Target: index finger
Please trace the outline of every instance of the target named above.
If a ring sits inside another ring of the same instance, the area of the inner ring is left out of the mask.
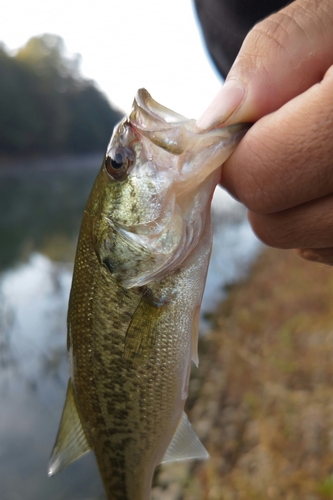
[[[333,192],[333,65],[327,72],[323,80],[284,105],[278,110],[258,120],[247,133],[233,154],[223,166],[221,184],[234,196],[247,206],[252,211],[262,213],[271,213],[281,211],[326,195]]]

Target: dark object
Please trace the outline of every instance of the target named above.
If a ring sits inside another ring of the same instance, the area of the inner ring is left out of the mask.
[[[245,37],[252,27],[258,22],[274,12],[281,9],[289,3],[283,0],[195,0],[195,4],[207,46],[211,56],[219,72],[225,77],[237,55]]]

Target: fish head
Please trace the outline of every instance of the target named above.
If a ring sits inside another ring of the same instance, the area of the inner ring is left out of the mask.
[[[95,225],[94,229],[95,247],[100,260],[125,287],[141,286],[161,278],[171,271],[179,267],[194,250],[201,238],[205,225],[209,222],[210,203],[214,189],[220,178],[220,167],[232,152],[248,128],[244,123],[201,133],[196,130],[195,121],[186,118],[157,103],[145,89],[139,89],[131,113],[117,125],[111,138],[99,176],[95,185],[97,192],[94,214]]]

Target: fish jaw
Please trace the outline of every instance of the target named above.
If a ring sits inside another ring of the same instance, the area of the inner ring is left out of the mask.
[[[150,144],[151,154],[156,158],[155,165],[159,168],[165,168],[165,162],[171,164],[179,176],[174,179],[177,184],[187,182],[194,177],[192,185],[195,189],[214,171],[221,166],[228,158],[249,128],[249,124],[244,123],[231,125],[227,127],[216,128],[205,132],[200,132],[196,127],[196,121],[180,115],[156,102],[145,89],[139,89],[133,103],[133,109],[128,120],[136,134],[140,136],[148,150]],[[158,159],[163,151],[169,153],[172,157]]]

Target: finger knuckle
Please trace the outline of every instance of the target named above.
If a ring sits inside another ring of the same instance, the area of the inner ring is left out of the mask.
[[[267,246],[284,249],[293,248],[294,246],[295,235],[292,227],[282,224],[277,223],[274,216],[264,216],[251,212],[250,211],[248,217],[253,231],[259,240],[263,242]]]
[[[292,16],[285,12],[280,11],[255,25],[251,32],[248,34],[247,41],[248,46],[252,47],[252,51],[260,60],[261,54],[265,55],[271,62],[271,57],[279,52],[283,58],[292,59],[292,55],[290,52],[290,47],[292,47],[292,37],[297,30],[298,36],[305,37],[305,33]],[[267,49],[265,51],[261,50],[263,46]]]
[[[251,211],[263,214],[275,212],[280,210],[286,196],[286,187],[281,176],[275,175],[275,170],[279,170],[279,165],[275,165],[280,160],[279,153],[281,146],[278,141],[274,141],[269,136],[264,144],[261,137],[258,138],[254,137],[247,143],[247,153],[245,157],[246,164],[238,177],[238,197],[245,205]]]

